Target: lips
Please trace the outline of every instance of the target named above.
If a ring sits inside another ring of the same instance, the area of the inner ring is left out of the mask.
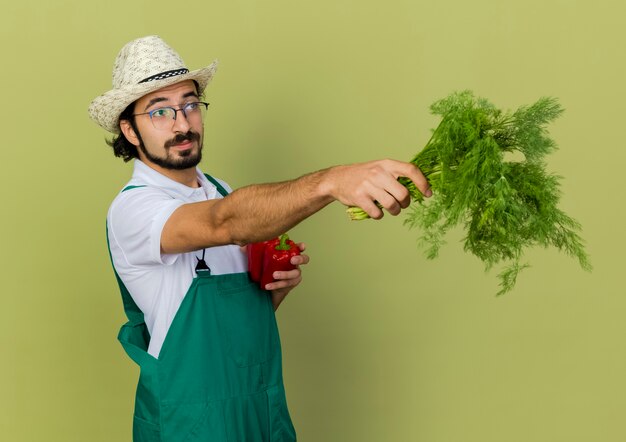
[[[193,144],[193,142],[191,141],[185,141],[185,142],[178,144],[173,145],[172,148],[176,149],[177,150],[186,150],[191,148]]]
[[[166,149],[173,148],[177,150],[186,150],[191,148],[194,142],[198,142],[200,139],[200,135],[193,131],[189,130],[186,134],[178,134],[172,139],[164,143],[164,146]]]

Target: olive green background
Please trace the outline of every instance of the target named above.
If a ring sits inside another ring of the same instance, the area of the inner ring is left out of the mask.
[[[206,93],[211,106],[206,125],[204,169],[235,186],[286,179],[327,166],[387,157],[407,160],[424,145],[437,121],[427,110],[432,102],[456,90],[471,89],[503,108],[515,108],[546,95],[558,97],[567,112],[549,128],[561,149],[550,158],[549,168],[563,176],[562,208],[581,222],[595,270],[585,274],[570,257],[548,250],[534,250],[514,292],[496,299],[496,271],[485,275],[479,261],[460,248],[461,231],[454,232],[438,260],[428,262],[416,245],[417,232],[405,229],[401,217],[357,223],[349,223],[340,204],[333,204],[291,231],[294,238],[308,243],[311,262],[304,270],[305,280],[279,309],[286,385],[293,419],[301,441],[549,442],[626,441],[626,334],[623,251],[626,210],[623,203],[625,38],[623,2],[559,0],[473,1],[239,0],[219,1],[4,1],[0,18],[2,157],[0,364],[0,439],[8,441],[130,441],[134,389],[138,372],[116,341],[116,332],[125,319],[106,251],[104,221],[109,203],[130,176],[131,166],[114,157],[104,142],[106,133],[89,120],[86,109],[91,99],[110,88],[113,60],[124,43],[141,35],[158,34],[179,51],[192,70],[220,58],[219,71]]]

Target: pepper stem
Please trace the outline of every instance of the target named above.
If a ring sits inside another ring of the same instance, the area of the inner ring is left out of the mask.
[[[289,236],[286,234],[282,234],[279,238],[279,243],[275,248],[275,250],[290,250],[291,246],[286,242],[289,240]]]

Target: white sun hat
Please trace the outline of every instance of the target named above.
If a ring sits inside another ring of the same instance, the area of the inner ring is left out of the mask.
[[[124,46],[117,56],[113,70],[113,89],[99,96],[92,101],[88,110],[91,119],[108,131],[116,134],[120,132],[119,125],[119,117],[126,107],[141,97],[166,86],[187,80],[195,80],[198,85],[198,94],[202,94],[207,85],[213,77],[217,67],[217,59],[207,67],[190,72],[186,67],[181,57],[158,36],[148,36],[131,41]]]

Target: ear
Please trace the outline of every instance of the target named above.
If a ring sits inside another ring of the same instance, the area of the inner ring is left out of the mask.
[[[128,141],[132,144],[136,146],[140,146],[140,140],[132,126],[129,120],[120,120],[120,127],[121,131]]]

